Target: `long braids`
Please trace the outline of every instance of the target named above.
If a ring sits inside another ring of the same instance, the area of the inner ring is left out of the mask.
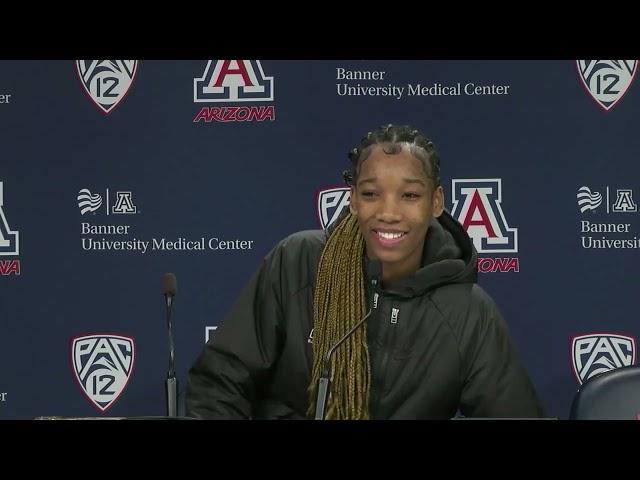
[[[327,351],[363,316],[365,307],[365,297],[362,266],[362,258],[364,250],[364,240],[360,233],[355,215],[350,214],[344,216],[327,241],[320,259],[314,295],[314,335],[313,342],[314,362],[310,387],[311,400],[308,414],[312,415],[315,409],[315,398],[317,394],[317,386]],[[333,354],[330,374],[331,384],[331,392],[327,405],[325,419],[368,419],[368,397],[370,377],[365,328],[358,328]]]

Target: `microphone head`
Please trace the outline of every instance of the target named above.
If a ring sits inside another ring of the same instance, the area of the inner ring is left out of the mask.
[[[382,276],[382,263],[378,260],[369,260],[367,267],[367,275],[368,281],[376,285],[379,283]]]
[[[176,276],[172,273],[164,273],[162,280],[162,284],[163,294],[166,296],[175,296],[177,291],[177,285]]]

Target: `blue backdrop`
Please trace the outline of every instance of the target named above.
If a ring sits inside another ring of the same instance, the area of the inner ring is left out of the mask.
[[[431,137],[440,153],[447,208],[466,225],[481,254],[479,282],[497,301],[549,416],[567,417],[572,397],[582,381],[601,371],[636,363],[636,338],[640,332],[636,312],[639,218],[636,189],[640,186],[640,140],[633,112],[640,110],[640,93],[634,82],[637,61],[248,61],[210,60],[194,61],[72,60],[68,61],[1,61],[0,69],[0,418],[31,418],[43,415],[86,416],[164,415],[164,380],[168,366],[167,333],[160,277],[174,271],[179,281],[173,317],[179,380],[183,389],[188,369],[260,261],[279,239],[297,230],[321,228],[319,216],[331,217],[348,198],[321,192],[341,185],[341,171],[349,166],[346,154],[368,130],[387,123],[411,123]]]

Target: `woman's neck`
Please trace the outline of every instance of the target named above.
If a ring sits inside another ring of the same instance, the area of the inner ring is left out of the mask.
[[[406,264],[382,264],[382,285],[384,289],[414,274],[420,266],[420,256],[418,259]]]

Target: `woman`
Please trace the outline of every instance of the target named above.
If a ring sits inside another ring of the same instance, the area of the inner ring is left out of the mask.
[[[415,129],[390,125],[369,133],[349,155],[353,168],[344,175],[351,188],[351,205],[328,231],[303,231],[285,238],[270,252],[188,374],[187,414],[199,418],[314,418],[321,374],[326,353],[357,324],[371,305],[372,313],[334,352],[330,366],[331,387],[325,411],[326,419],[449,419],[459,411],[467,417],[538,417],[543,414],[532,385],[519,360],[506,326],[491,298],[477,284],[477,255],[464,228],[445,211],[439,160],[433,144]],[[375,292],[367,278],[367,264],[374,262],[382,266],[381,283]]]

